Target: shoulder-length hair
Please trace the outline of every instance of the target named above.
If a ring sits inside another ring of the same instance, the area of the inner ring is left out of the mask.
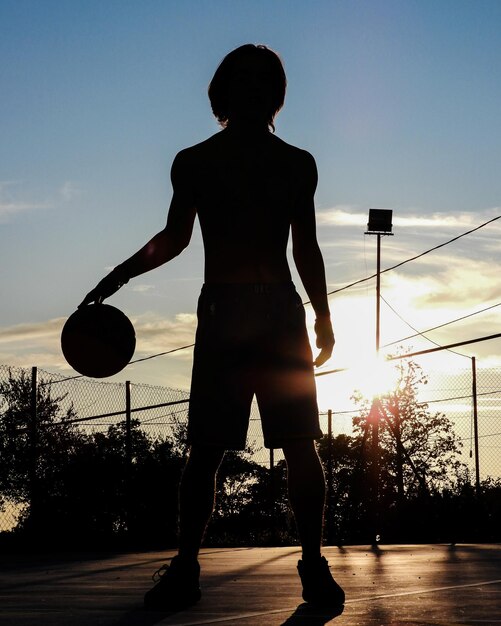
[[[268,125],[274,132],[275,128],[273,122],[276,115],[282,107],[284,102],[287,82],[283,64],[277,53],[264,45],[245,44],[235,49],[226,55],[218,67],[209,85],[208,94],[213,113],[221,126],[225,128],[229,120],[229,85],[234,67],[242,58],[252,54],[264,60],[268,65],[272,79],[272,96],[267,118]]]

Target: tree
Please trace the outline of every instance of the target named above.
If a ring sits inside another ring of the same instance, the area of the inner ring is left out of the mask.
[[[99,546],[133,544],[143,547],[163,547],[174,544],[177,532],[177,489],[183,461],[169,438],[152,439],[142,428],[139,420],[131,420],[129,433],[125,421],[109,426],[106,431],[93,433],[74,455],[65,477],[65,496],[64,509],[58,512],[53,506],[53,515],[65,521],[65,525],[81,535],[81,543],[85,540]],[[125,453],[130,442],[130,457]]]
[[[339,545],[348,542],[356,542],[363,539],[366,529],[363,522],[367,515],[367,505],[369,497],[367,465],[361,435],[353,436],[341,434],[332,438],[331,442],[325,434],[316,446],[324,468],[327,484],[324,537],[327,543]]]
[[[207,529],[205,540],[207,544],[218,545],[264,543],[269,534],[271,509],[269,470],[252,459],[257,450],[253,443],[243,450],[226,450],[217,474],[216,487],[215,509]],[[174,416],[171,442],[175,451],[185,459],[188,453],[189,447],[187,440],[187,421],[177,421]]]
[[[419,388],[428,383],[428,379],[418,364],[409,359],[400,359],[396,364],[397,381],[393,389],[371,402],[357,391],[353,398],[360,407],[360,415],[353,420],[356,439],[361,451],[359,464],[364,465],[369,478],[374,459],[369,457],[372,444],[373,420],[378,420],[378,446],[379,452],[378,491],[379,511],[384,513],[386,526],[390,533],[402,533],[406,529],[421,533],[426,526],[424,519],[430,512],[431,497],[441,493],[445,490],[454,490],[462,481],[466,467],[459,459],[462,444],[454,429],[452,421],[443,413],[430,411],[428,403],[418,401]],[[419,501],[419,515],[416,507]]]
[[[265,467],[255,462],[252,458],[255,452],[253,446],[249,446],[243,450],[227,450],[218,471],[216,482],[216,503],[214,512],[207,530],[206,543],[213,545],[248,545],[257,541],[262,541],[263,527],[263,518],[268,517],[269,503],[269,498],[263,498],[262,487],[269,484],[269,472]]]
[[[443,413],[429,411],[429,404],[418,401],[419,387],[428,383],[428,379],[418,364],[411,360],[401,359],[396,366],[398,377],[394,389],[383,395],[376,401],[379,412],[379,443],[384,462],[386,479],[390,488],[408,497],[424,490],[430,493],[455,485],[464,465],[459,460],[462,444],[454,429],[452,421]],[[353,398],[361,407],[360,415],[354,419],[355,433],[362,435],[372,417],[371,412],[375,408],[357,392]]]
[[[36,440],[34,436],[31,401],[32,381],[26,370],[16,374],[9,370],[7,380],[0,380],[0,506],[16,507],[19,513],[16,534],[24,537],[43,537],[43,545],[109,547],[111,541],[138,539],[144,543],[174,543],[177,527],[177,487],[183,461],[171,440],[149,438],[137,420],[132,420],[130,435],[130,460],[125,454],[128,436],[125,421],[111,426],[106,430],[86,435],[75,422],[76,413],[66,394],[53,394],[53,385],[42,380],[38,382],[36,393]]]
[[[69,460],[68,452],[77,448],[85,438],[72,422],[76,415],[72,404],[65,410],[61,410],[61,405],[66,398],[66,394],[54,395],[50,384],[40,381],[36,390],[36,437],[33,428],[31,399],[32,389],[31,377],[23,369],[16,377],[9,368],[7,380],[0,380],[0,501],[14,503],[23,512],[20,518],[20,526],[25,525],[43,510],[43,501],[48,485],[52,485],[52,491],[60,484],[61,476]]]

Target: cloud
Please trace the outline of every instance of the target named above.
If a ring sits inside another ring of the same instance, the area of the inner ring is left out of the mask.
[[[25,367],[35,366],[67,370],[71,369],[64,359],[60,347],[60,335],[66,318],[55,318],[41,322],[19,324],[0,328],[0,363],[14,366]]]
[[[14,216],[20,213],[32,210],[47,209],[54,207],[51,203],[45,202],[38,202],[28,201],[19,197],[19,193],[20,181],[0,181],[0,223],[6,223]]]
[[[59,195],[64,202],[68,202],[81,193],[81,189],[79,187],[75,182],[71,181],[65,181],[61,186],[59,190]]]
[[[44,209],[52,209],[70,201],[80,194],[81,190],[75,182],[71,181],[65,181],[56,192],[51,194],[52,198],[51,201],[34,201],[26,199],[26,192],[23,190],[22,181],[0,181],[0,223],[5,223],[17,215],[28,211]]]
[[[316,216],[317,226],[329,226],[333,225],[342,226],[366,226],[368,217],[368,212],[361,213],[358,208],[347,206],[349,205],[338,205],[332,208],[317,211]]]
[[[403,228],[460,228],[469,229],[481,224],[482,222],[501,214],[501,206],[478,212],[460,212],[456,213],[446,212],[425,213],[417,210],[402,214],[395,210],[393,216],[393,226]],[[368,218],[369,208],[363,210],[359,207],[347,205],[338,205],[329,209],[325,209],[317,212],[317,222],[319,226],[355,226],[366,227]]]
[[[493,281],[496,272],[486,264],[482,264],[487,269],[483,275],[479,275],[473,266],[467,269],[463,268],[458,268],[444,272],[442,277],[429,277],[429,291],[416,299],[416,307],[444,307],[451,303],[464,304],[481,307],[486,306],[492,301],[501,299],[499,287]]]
[[[32,202],[20,199],[17,192],[20,182],[18,181],[0,181],[0,223],[8,222],[12,217],[20,213],[32,210],[41,209],[47,209],[52,207],[52,205],[46,202]]]
[[[60,344],[61,331],[67,318],[61,317],[39,322],[12,325],[0,328],[0,363],[23,367],[37,366],[62,370],[71,369],[62,355]],[[130,318],[136,330],[136,346],[135,359],[171,350],[194,343],[196,324],[196,315],[191,313],[179,313],[173,318],[167,318],[157,313],[150,312]],[[173,353],[173,357],[183,360],[191,359],[191,351],[187,350]]]
[[[481,313],[477,313],[487,307],[501,302],[501,291],[492,287],[496,270],[478,262],[472,262],[466,267],[447,268],[440,277],[431,273],[420,277],[404,275],[397,272],[389,274],[384,278],[383,285],[382,321],[383,343],[392,342],[414,334],[412,327],[421,331],[441,325],[474,313],[474,315],[431,332],[427,336],[442,345],[459,342],[495,334],[498,332],[501,309],[497,307]],[[456,350],[466,355],[473,354],[483,358],[492,357],[499,363],[499,339],[461,347]],[[434,346],[423,339],[417,337],[404,343],[414,350],[426,349]],[[438,362],[443,361],[450,355],[443,353],[438,353],[429,359],[430,367],[435,367]]]
[[[501,298],[498,276],[499,254],[501,250],[501,219],[479,230],[403,265],[399,268],[383,274],[382,285],[385,290],[394,276],[407,280],[414,295],[415,307],[439,308],[453,303],[457,306],[472,305],[481,307],[483,303]],[[319,228],[319,239],[325,262],[329,292],[338,289],[350,283],[372,275],[376,272],[376,252],[375,237],[365,237],[362,225],[355,236],[352,228]],[[470,213],[457,215],[441,214],[427,216],[426,219],[437,224],[436,228],[425,227],[403,228],[396,232],[396,237],[385,237],[382,248],[382,270],[396,265],[450,240],[455,235],[461,234],[500,214],[501,208],[497,207],[481,213]],[[339,219],[339,223],[353,223],[366,218],[361,212],[336,208],[329,213],[332,218]],[[374,280],[364,282],[342,293],[348,294],[364,293],[373,288]],[[413,216],[405,216],[406,224],[419,223]],[[451,231],[453,223],[461,227]]]
[[[143,293],[147,292],[155,288],[155,286],[150,284],[135,284],[130,287],[130,290],[134,292]]]
[[[172,319],[166,318],[157,314],[147,313],[132,319],[136,332],[137,341],[135,358],[172,350],[180,347],[194,343],[197,320],[196,315],[191,313],[179,313]],[[191,358],[191,352],[181,351],[173,353],[172,357]]]
[[[21,352],[16,352],[0,351],[0,364],[11,367],[28,368],[34,366],[51,371],[72,371],[71,367],[66,362],[61,354],[55,354],[45,351]]]
[[[57,318],[39,323],[24,324],[20,324],[2,328],[0,326],[0,345],[12,342],[37,342],[50,341],[55,337],[60,335],[63,325],[67,318]]]

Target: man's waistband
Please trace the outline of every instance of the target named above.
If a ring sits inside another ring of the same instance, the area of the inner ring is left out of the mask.
[[[214,294],[274,294],[291,292],[295,292],[295,284],[291,281],[286,282],[274,283],[205,283],[202,287],[202,295],[207,293]]]

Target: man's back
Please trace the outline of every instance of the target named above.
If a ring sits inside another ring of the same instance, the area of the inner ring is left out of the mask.
[[[286,252],[290,227],[296,213],[302,209],[302,187],[315,184],[316,174],[312,158],[305,152],[290,145],[268,132],[252,135],[242,134],[227,129],[179,154],[180,176],[191,186],[203,236],[205,252],[205,283],[269,283],[286,282],[291,279]]]

